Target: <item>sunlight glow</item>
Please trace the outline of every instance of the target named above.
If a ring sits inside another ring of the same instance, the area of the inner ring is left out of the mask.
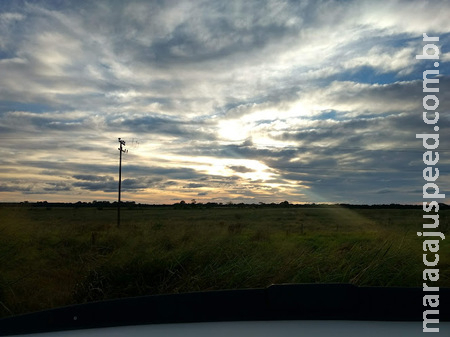
[[[250,134],[251,130],[251,126],[247,123],[240,120],[225,120],[219,122],[219,135],[222,139],[232,141],[238,141],[245,140]]]
[[[268,166],[259,161],[248,159],[224,158],[198,157],[180,156],[172,156],[161,156],[159,157],[167,163],[166,165],[170,167],[172,162],[174,167],[179,167],[180,163],[185,167],[191,168],[197,171],[205,173],[212,176],[221,176],[225,177],[238,176],[247,180],[255,181],[254,180],[264,181],[274,179],[277,175]]]

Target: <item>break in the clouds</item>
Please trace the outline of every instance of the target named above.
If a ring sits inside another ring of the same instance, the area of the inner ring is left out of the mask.
[[[439,37],[440,184],[441,190],[449,190],[449,137],[450,4],[445,1],[92,1],[13,1],[0,3],[0,178],[0,201],[38,200],[65,201],[115,200],[117,193],[118,137],[124,139],[129,152],[123,156],[123,199],[149,203],[171,203],[178,200],[254,202],[300,202],[411,203],[421,201],[422,173],[422,144],[414,138],[416,133],[428,132],[422,120],[422,72],[431,65],[414,57],[422,51],[422,33]]]

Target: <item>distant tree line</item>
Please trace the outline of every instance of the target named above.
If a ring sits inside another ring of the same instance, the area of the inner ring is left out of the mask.
[[[386,204],[377,204],[373,205],[363,204],[348,204],[344,203],[330,204],[317,204],[313,203],[295,204],[285,201],[278,203],[273,202],[267,203],[260,202],[256,204],[242,203],[234,203],[230,201],[226,203],[218,202],[212,202],[202,203],[193,199],[188,203],[183,200],[177,203],[171,204],[143,204],[132,201],[122,201],[120,206],[124,209],[141,209],[159,207],[178,209],[200,209],[223,208],[328,208],[371,209],[422,209],[422,205],[394,204],[396,203]],[[117,201],[112,202],[108,201],[99,201],[95,200],[91,202],[83,202],[79,201],[74,203],[52,202],[43,201],[33,202],[26,201],[18,203],[0,203],[0,206],[44,207],[48,209],[60,207],[68,207],[79,208],[94,207],[98,209],[112,209],[117,207]],[[450,205],[444,203],[440,203],[440,209],[449,209]]]

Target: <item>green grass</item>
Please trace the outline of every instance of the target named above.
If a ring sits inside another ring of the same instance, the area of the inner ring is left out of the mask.
[[[0,315],[4,316],[88,301],[152,294],[207,290],[264,287],[274,283],[350,283],[363,286],[422,286],[422,238],[415,236],[422,226],[422,210],[321,208],[275,208],[247,209],[229,208],[207,209],[175,209],[165,208],[123,210],[121,228],[116,228],[116,213],[114,209],[78,208],[59,208],[7,207],[0,207]],[[450,244],[445,240],[440,243],[440,287],[450,287]],[[449,211],[440,211],[441,230],[448,230]]]

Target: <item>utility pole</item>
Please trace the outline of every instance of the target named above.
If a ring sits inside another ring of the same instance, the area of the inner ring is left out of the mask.
[[[120,227],[120,217],[121,197],[121,169],[122,157],[122,153],[125,153],[129,151],[122,148],[125,146],[125,141],[120,138],[118,138],[119,144],[120,142],[120,146],[118,149],[120,153],[119,168],[119,174],[118,193],[118,206],[117,211],[118,209],[117,218],[117,227]]]

